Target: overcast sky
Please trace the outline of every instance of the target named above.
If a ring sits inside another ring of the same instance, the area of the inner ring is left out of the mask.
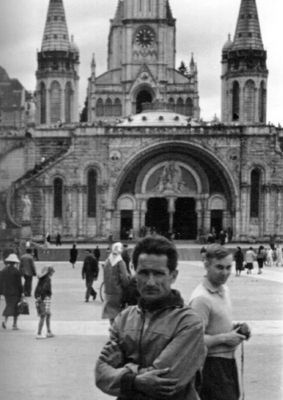
[[[177,20],[177,68],[183,59],[188,65],[192,51],[198,66],[201,115],[204,119],[209,120],[216,114],[220,117],[221,59],[221,51],[229,33],[234,34],[241,0],[170,0],[173,15]],[[5,68],[10,78],[18,78],[27,90],[35,90],[36,49],[40,49],[48,7],[49,0],[0,0],[0,65]],[[80,106],[83,105],[86,94],[87,79],[90,74],[90,63],[93,51],[96,55],[97,75],[106,71],[107,41],[109,29],[109,20],[114,17],[118,0],[64,0],[69,34],[73,34],[80,51]],[[280,122],[283,126],[283,60],[282,49],[283,27],[282,19],[283,15],[283,0],[257,0],[257,4],[264,46],[267,51],[269,75],[268,90],[268,120],[276,124]]]

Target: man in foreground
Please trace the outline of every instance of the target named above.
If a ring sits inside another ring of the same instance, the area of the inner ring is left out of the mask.
[[[195,386],[195,376],[204,363],[205,351],[202,323],[200,318],[189,308],[185,306],[179,293],[171,288],[177,277],[177,251],[174,245],[165,238],[156,236],[143,238],[136,246],[133,253],[133,265],[136,272],[137,288],[140,294],[139,304],[128,308],[118,315],[110,329],[110,339],[104,347],[97,362],[95,372],[96,384],[102,391],[118,398],[118,400],[151,400],[155,399],[194,400],[199,399]]]
[[[232,256],[226,248],[218,244],[213,244],[207,247],[204,262],[206,274],[202,283],[196,288],[192,294],[190,302],[190,306],[202,317],[205,331],[205,343],[208,349],[208,353],[203,370],[203,381],[200,396],[202,400],[238,400],[240,395],[235,354],[237,346],[244,340],[249,338],[250,334],[249,328],[246,323],[238,324],[233,323],[230,297],[228,288],[225,284],[231,274],[232,264]]]

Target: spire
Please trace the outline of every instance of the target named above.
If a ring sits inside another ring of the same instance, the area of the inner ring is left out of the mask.
[[[92,77],[95,77],[96,75],[96,64],[95,57],[95,53],[93,53],[91,64],[91,71]]]
[[[41,51],[52,51],[56,50],[63,51],[68,51],[70,47],[70,43],[63,2],[63,0],[50,0],[43,38],[42,43]]]
[[[233,50],[241,49],[245,49],[264,50],[261,35],[260,25],[257,11],[256,0],[241,0],[240,12],[239,13],[236,30],[234,39]]]

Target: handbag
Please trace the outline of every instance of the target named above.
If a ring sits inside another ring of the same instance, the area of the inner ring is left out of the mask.
[[[21,300],[17,305],[17,313],[20,314],[25,315],[29,315],[29,305],[25,300]]]

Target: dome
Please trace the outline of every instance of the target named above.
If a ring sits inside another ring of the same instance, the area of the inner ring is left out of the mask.
[[[233,46],[233,42],[231,40],[231,36],[229,33],[228,38],[228,39],[225,43],[222,49],[223,51],[227,51]]]
[[[165,126],[187,126],[190,122],[190,117],[176,113],[171,111],[167,111],[161,110],[160,111],[156,110],[157,111],[145,111],[141,113],[133,115],[124,119],[122,122],[117,124],[119,126],[132,127],[136,126],[137,127],[143,127],[148,126],[152,127]]]

